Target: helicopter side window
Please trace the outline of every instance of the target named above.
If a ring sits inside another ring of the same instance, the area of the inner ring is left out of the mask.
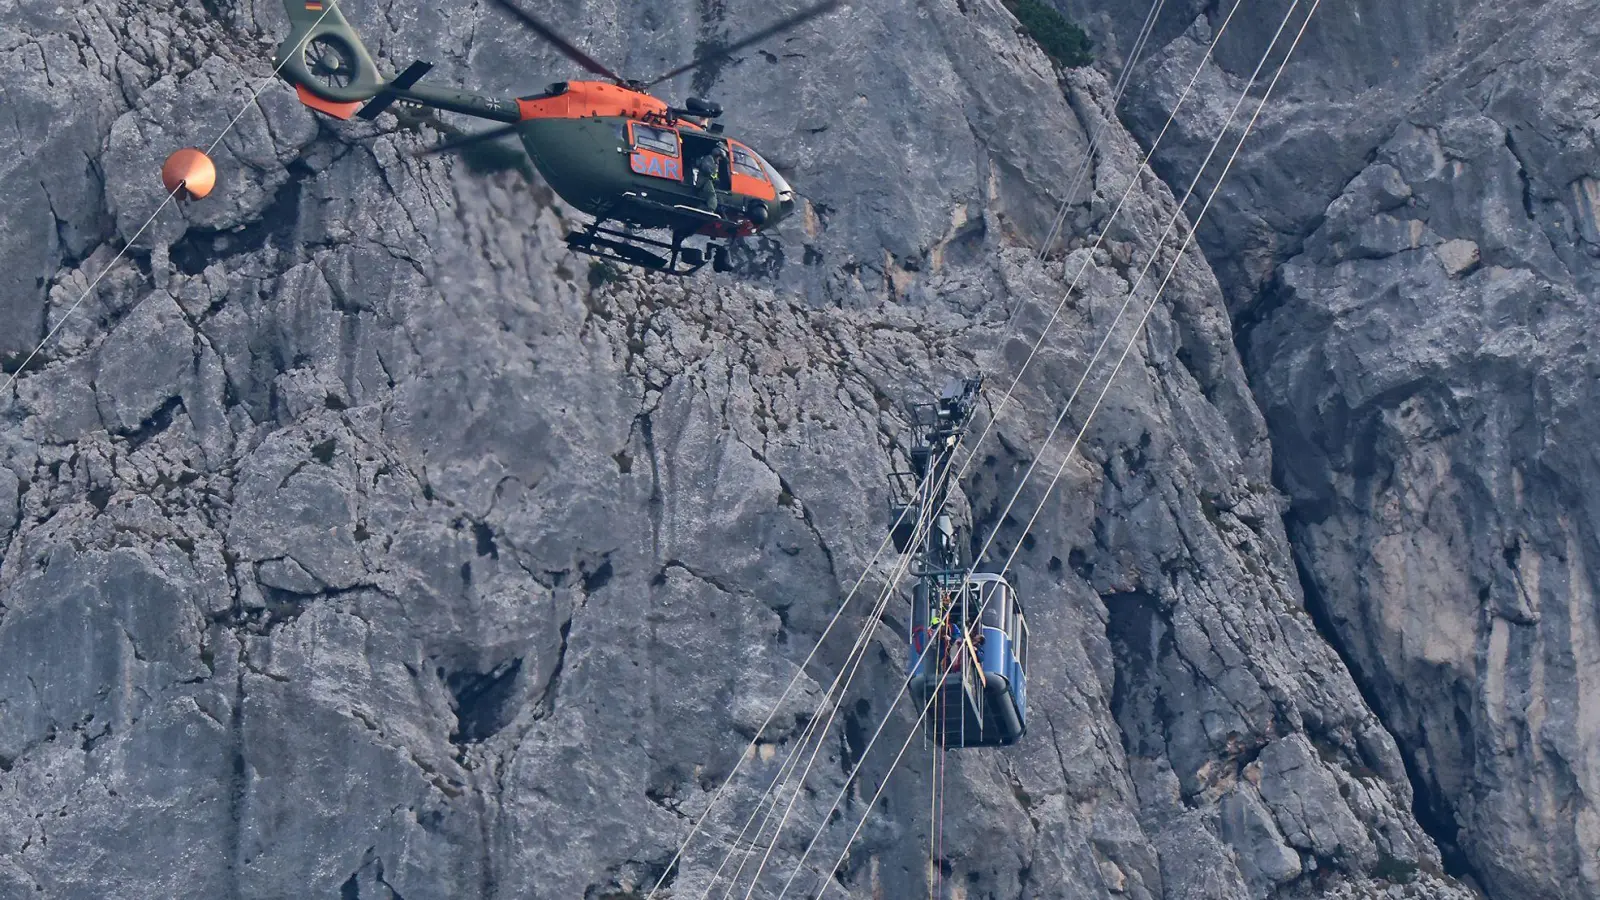
[[[742,148],[736,146],[733,148],[732,161],[733,170],[740,175],[767,180],[764,172],[753,154]]]
[[[652,127],[633,121],[630,125],[633,136],[633,143],[636,148],[675,157],[680,153],[678,147],[679,137],[677,131]]]

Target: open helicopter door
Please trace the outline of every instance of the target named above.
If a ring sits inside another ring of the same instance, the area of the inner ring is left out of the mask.
[[[686,170],[693,169],[703,156],[712,152],[719,143],[726,148],[727,142],[724,138],[703,135],[686,129],[682,132],[683,154]],[[728,193],[732,192],[731,173],[726,160],[718,168],[715,179],[718,192]]]

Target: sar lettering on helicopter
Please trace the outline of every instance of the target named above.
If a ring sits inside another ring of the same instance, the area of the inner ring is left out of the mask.
[[[719,104],[691,96],[678,108],[648,93],[653,87],[794,28],[837,8],[844,0],[827,0],[645,82],[623,78],[570,43],[552,28],[507,0],[491,0],[582,68],[607,80],[564,80],[535,95],[507,99],[418,84],[432,66],[417,60],[392,79],[384,77],[334,0],[284,0],[292,31],[279,48],[275,64],[306,106],[333,117],[374,119],[396,102],[500,122],[502,126],[439,144],[423,152],[436,153],[515,135],[548,185],[566,202],[594,220],[565,239],[573,251],[675,275],[691,275],[710,261],[716,271],[730,271],[729,243],[770,230],[795,210],[793,187],[751,147],[727,135],[718,119],[723,111]],[[705,237],[703,247],[685,246],[686,240]],[[667,232],[666,241],[636,232]]]

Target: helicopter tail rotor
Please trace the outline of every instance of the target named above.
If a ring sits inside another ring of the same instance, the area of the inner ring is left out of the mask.
[[[362,103],[374,97],[384,88],[385,83],[368,52],[333,0],[283,0],[292,27],[288,36],[278,49],[275,60],[279,74],[296,87],[302,101],[308,106],[339,118],[350,118]]]

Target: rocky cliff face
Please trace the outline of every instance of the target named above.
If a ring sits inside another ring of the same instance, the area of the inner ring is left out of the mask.
[[[218,149],[219,194],[162,215],[70,318],[67,310],[159,203],[156,166],[171,148],[210,142],[261,82],[283,23],[275,5],[0,6],[5,93],[3,350],[15,361],[57,322],[62,331],[0,407],[0,896],[644,897],[880,544],[904,401],[981,367],[1004,388],[1080,268],[1087,272],[962,483],[973,519],[1016,556],[1034,627],[1029,738],[1013,750],[952,755],[941,867],[950,896],[1008,898],[1462,897],[1424,823],[1488,882],[1580,897],[1583,846],[1541,869],[1534,852],[1567,853],[1554,842],[1507,845],[1489,828],[1531,808],[1524,830],[1587,827],[1560,775],[1583,782],[1581,557],[1587,519],[1518,518],[1517,566],[1448,629],[1421,629],[1437,603],[1470,601],[1403,567],[1501,547],[1459,523],[1383,542],[1364,509],[1423,516],[1422,496],[1465,504],[1478,485],[1533,504],[1566,497],[1531,470],[1462,482],[1445,462],[1497,438],[1536,454],[1536,433],[1582,421],[1570,378],[1548,384],[1550,407],[1510,404],[1496,386],[1520,370],[1508,364],[1462,400],[1442,368],[1402,396],[1369,371],[1370,332],[1355,328],[1331,378],[1319,343],[1279,381],[1246,374],[1229,327],[1236,258],[1273,259],[1275,306],[1255,308],[1248,361],[1297,352],[1291,316],[1391,316],[1355,284],[1416,277],[1412,256],[1462,260],[1471,239],[1482,261],[1438,278],[1477,299],[1515,297],[1536,267],[1463,224],[1447,174],[1419,157],[1433,124],[1397,136],[1362,179],[1325,188],[1341,204],[1290,257],[1219,253],[1242,200],[1207,233],[1226,293],[1199,252],[1184,258],[1064,477],[1027,534],[1045,484],[1029,480],[1015,516],[1000,513],[1032,458],[1054,472],[1066,447],[1043,436],[1129,292],[1140,309],[1176,254],[1155,242],[1176,204],[1115,120],[1101,75],[1057,77],[998,2],[901,2],[854,7],[703,77],[741,134],[783,168],[810,201],[779,244],[754,247],[737,275],[673,281],[592,267],[559,244],[572,215],[534,179],[408,155],[433,133],[386,116],[372,124],[320,121],[270,84]],[[824,834],[797,891],[825,878],[911,723],[903,703],[837,818],[827,812],[899,687],[905,607],[896,600],[755,896],[776,896],[815,830]],[[396,63],[425,57],[439,80],[524,93],[568,70],[490,11],[372,2],[348,9],[373,51]],[[597,55],[648,72],[778,14],[760,3],[703,3],[696,11],[576,1],[549,14]],[[863,898],[927,892],[929,756],[914,743],[830,892]],[[673,896],[699,896],[845,656],[849,634],[833,635],[670,883]],[[1071,218],[1066,257],[1042,265],[1032,257],[1092,132],[1105,140]],[[1379,213],[1417,246],[1383,255],[1347,249]],[[1545,661],[1471,670],[1474,643],[1539,647]],[[1313,408],[1344,402],[1347,424],[1286,444]],[[1422,398],[1407,425],[1354,397]],[[1568,443],[1560,472],[1576,493],[1584,457]],[[1167,63],[1195,31],[1159,31]],[[1450,730],[1500,742],[1464,755]],[[842,617],[847,633],[869,625],[860,597]],[[1386,191],[1430,206],[1399,219]],[[1561,302],[1580,332],[1581,282]],[[1407,683],[1435,646],[1426,690]],[[1485,497],[1476,516],[1517,508]],[[1159,102],[1158,75],[1134,103]],[[1107,218],[1132,179],[1129,209]]]
[[[1595,797],[1595,602],[1592,421],[1595,258],[1595,74],[1581,63],[1600,41],[1586,5],[1445,3],[1324,6],[1317,34],[1228,192],[1232,201],[1200,235],[1225,284],[1246,364],[1273,439],[1279,484],[1292,499],[1287,521],[1312,610],[1353,669],[1373,708],[1398,740],[1419,795],[1418,815],[1445,847],[1451,869],[1478,881],[1491,897],[1578,898],[1600,893]],[[1196,30],[1172,40],[1134,83],[1129,119],[1141,135],[1158,128],[1202,49],[1196,38],[1220,22],[1214,10]],[[1220,49],[1213,79],[1225,83],[1255,38],[1241,33],[1233,50]],[[1192,144],[1156,167],[1170,178],[1191,177],[1200,156]]]

